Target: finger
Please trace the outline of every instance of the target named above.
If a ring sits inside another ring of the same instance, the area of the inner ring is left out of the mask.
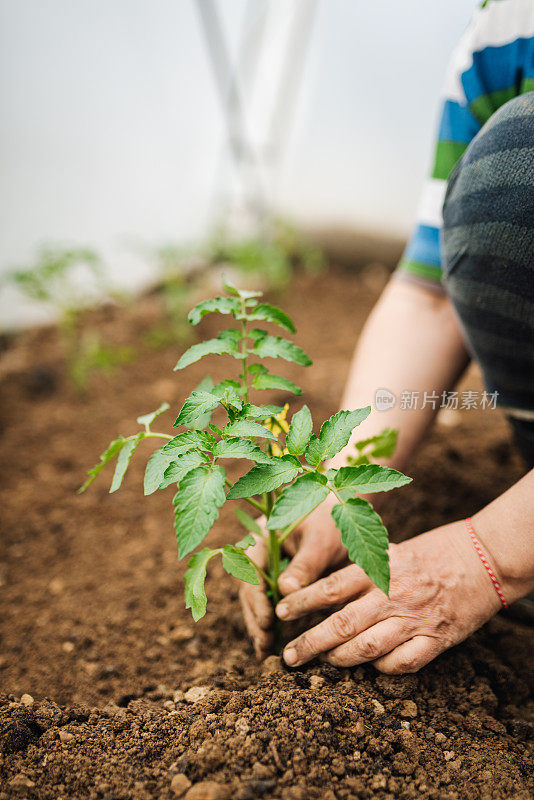
[[[274,620],[274,612],[272,604],[265,594],[265,584],[253,585],[248,584],[240,589],[240,599],[243,606],[247,606],[252,613],[256,626],[263,630],[267,630],[273,626]]]
[[[388,614],[388,601],[381,591],[372,591],[338,611],[288,644],[284,651],[284,659],[289,666],[298,666],[308,661],[320,653],[328,651],[349,640],[368,628],[386,618]]]
[[[307,587],[286,596],[276,607],[276,615],[283,620],[293,620],[309,613],[353,600],[357,595],[367,590],[373,585],[361,568],[355,565],[351,565],[345,568],[336,571],[324,578],[319,580]]]
[[[324,537],[319,529],[306,534],[299,549],[287,568],[279,577],[278,585],[282,594],[287,595],[315,581],[325,570],[331,562],[332,553],[337,549],[337,541],[325,546]]]
[[[349,641],[333,649],[327,654],[326,659],[330,664],[340,667],[348,667],[375,660],[389,653],[409,639],[412,629],[408,622],[399,618],[391,617],[370,627]]]
[[[246,628],[252,640],[252,642],[257,658],[262,660],[272,649],[274,637],[272,632],[264,630],[259,627],[255,618],[248,604],[243,603],[242,607]]]
[[[381,672],[393,675],[397,675],[416,672],[438,656],[445,648],[439,640],[423,635],[418,635],[407,641],[386,655],[374,661],[374,666]]]

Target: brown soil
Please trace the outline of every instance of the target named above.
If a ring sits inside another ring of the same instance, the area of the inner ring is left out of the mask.
[[[532,630],[502,616],[415,676],[392,678],[378,675],[371,666],[341,671],[313,663],[301,671],[286,671],[275,656],[260,667],[254,661],[239,612],[236,583],[215,564],[208,580],[208,615],[196,627],[183,607],[181,576],[171,524],[170,497],[162,493],[142,499],[142,459],[135,459],[121,492],[108,496],[109,474],[82,497],[74,495],[86,469],[115,434],[135,431],[135,417],[167,399],[175,409],[204,373],[205,363],[173,377],[172,368],[179,354],[172,349],[146,353],[111,380],[96,380],[89,398],[78,399],[57,375],[62,363],[53,330],[25,333],[6,350],[0,395],[3,406],[1,507],[3,522],[0,574],[3,600],[0,654],[2,755],[0,761],[0,797],[136,799],[171,797],[304,800],[308,798],[402,800],[412,798],[529,800],[534,794],[532,737],[534,712],[531,696]],[[402,538],[471,513],[515,481],[523,469],[510,444],[506,425],[498,413],[469,411],[452,420],[454,425],[438,424],[413,465],[414,484],[394,495],[385,517],[394,538]],[[293,296],[280,299],[299,325],[297,340],[314,356],[315,366],[307,371],[287,366],[283,373],[300,382],[317,421],[335,410],[354,339],[378,291],[369,278],[334,272],[328,276],[297,279]],[[136,339],[155,313],[151,299],[129,312],[103,312],[101,325],[118,338]],[[226,509],[211,536],[211,543],[235,540],[240,534]],[[215,378],[222,363],[215,360],[208,365]],[[203,334],[215,329],[215,320],[203,323]],[[469,373],[466,384],[479,387],[476,374]]]

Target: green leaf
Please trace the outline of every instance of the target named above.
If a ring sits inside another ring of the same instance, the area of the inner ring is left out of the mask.
[[[252,546],[256,544],[254,537],[248,532],[242,539],[237,542],[235,546],[245,550]]]
[[[184,576],[186,609],[191,609],[193,618],[195,622],[202,618],[206,614],[207,599],[204,587],[207,565],[210,559],[220,551],[207,548],[203,548],[202,550],[194,554],[188,563],[188,568]]]
[[[232,486],[227,495],[229,499],[235,499],[246,498],[276,489],[283,484],[292,481],[303,469],[296,458],[286,455],[279,458],[273,458],[269,464],[255,466]]]
[[[235,438],[220,441],[216,443],[213,449],[213,455],[216,459],[221,458],[227,458],[248,459],[260,463],[269,463],[272,458],[268,455],[259,447],[247,439]]]
[[[196,419],[194,423],[190,427],[196,430],[201,430],[207,427],[211,421],[212,413],[214,413],[210,410]],[[214,387],[213,381],[210,376],[206,376],[195,388],[194,391],[204,391],[208,393],[211,393]]]
[[[144,494],[147,496],[155,492],[160,486],[163,480],[165,471],[170,463],[177,458],[177,454],[170,451],[165,452],[165,448],[158,448],[150,457],[146,466],[144,478]]]
[[[157,410],[144,415],[140,416],[136,420],[138,424],[148,427],[151,425],[154,420],[170,408],[169,403],[163,402]]]
[[[122,446],[118,455],[116,466],[111,486],[109,492],[112,493],[118,490],[121,485],[130,461],[142,438],[143,438],[143,434],[139,434],[135,439],[129,440]]]
[[[251,437],[266,438],[276,440],[276,438],[272,432],[260,424],[246,420],[237,420],[230,423],[223,428],[221,434],[224,437]]]
[[[398,429],[386,428],[378,434],[367,439],[356,442],[355,447],[359,452],[369,446],[373,445],[370,455],[374,458],[379,458],[383,457],[387,458],[392,456],[395,449],[398,437]]]
[[[371,463],[370,459],[364,454],[360,454],[356,456],[347,456],[347,464],[350,466],[354,466],[367,465]]]
[[[241,509],[235,509],[235,513],[239,521],[248,532],[254,533],[261,536],[262,531],[256,520],[251,517],[248,513]]]
[[[233,298],[217,297],[218,298],[209,299],[198,304],[189,312],[188,320],[192,325],[196,326],[206,314],[217,312],[223,314],[238,314],[241,310],[241,304],[237,299]]]
[[[220,355],[228,354],[240,359],[238,344],[236,338],[220,334],[219,337],[201,342],[192,346],[183,354],[174,368],[175,371],[183,369],[207,355],[214,354]]]
[[[365,494],[373,492],[386,491],[408,484],[412,479],[396,470],[378,465],[360,465],[362,466],[344,467],[340,468],[335,475],[333,482],[339,495],[347,499],[356,493]]]
[[[242,581],[255,585],[259,585],[259,579],[256,570],[242,550],[235,546],[231,545],[225,545],[222,550],[222,564],[225,571]]]
[[[261,358],[271,357],[275,359],[279,357],[288,361],[297,363],[304,366],[309,366],[312,362],[311,360],[302,349],[291,342],[278,336],[270,336],[265,331],[257,330],[251,331],[251,337],[255,339],[253,347],[249,352]]]
[[[287,314],[277,307],[267,303],[261,303],[250,312],[249,317],[252,320],[259,320],[271,322],[287,330],[292,333],[296,333],[295,325]]]
[[[239,381],[231,379],[226,379],[215,385],[210,391],[211,393],[220,398],[224,397],[230,399],[237,401],[240,401],[243,393],[243,389],[242,385]]]
[[[173,457],[181,455],[193,449],[198,449],[208,451],[212,450],[216,440],[210,433],[206,431],[189,430],[179,434],[167,442],[161,449],[163,453],[171,453]]]
[[[254,375],[252,382],[252,387],[257,390],[270,390],[272,389],[286,391],[298,395],[302,394],[302,389],[291,381],[281,376],[270,374],[264,367],[264,371]],[[261,365],[252,365],[256,367]],[[251,367],[249,371],[253,371]]]
[[[283,410],[281,406],[270,405],[258,406],[249,403],[244,405],[242,411],[242,416],[245,418],[260,419],[264,420],[277,415]]]
[[[194,451],[180,456],[173,460],[165,470],[163,478],[158,488],[163,490],[172,484],[179,484],[188,473],[202,464],[206,462],[206,457],[197,451]]]
[[[185,475],[180,484],[179,489],[173,500],[175,507],[175,528],[178,544],[180,558],[182,558],[194,549],[206,536],[219,514],[219,509],[225,502],[224,486],[225,482],[225,472],[219,465],[212,467],[200,466]]]
[[[353,429],[363,421],[369,414],[372,408],[368,407],[352,411],[340,411],[324,422],[318,436],[313,435],[306,450],[306,459],[310,465],[316,466],[325,460],[331,458],[346,446],[350,438]]]
[[[90,469],[87,472],[88,477],[82,486],[77,491],[79,494],[85,491],[92,483],[103,469],[120,451],[126,441],[125,437],[120,436],[111,442],[105,452],[100,455],[100,462]]]
[[[243,403],[238,392],[234,386],[230,385],[230,382],[223,382],[228,385],[220,385],[212,390],[211,394],[218,398],[219,402],[226,407],[229,407],[238,411],[241,411],[243,407]]]
[[[276,500],[266,525],[268,530],[281,530],[300,518],[308,514],[322,502],[328,495],[330,490],[327,485],[326,477],[317,473],[309,473],[297,478],[291,486],[286,487],[280,497]]]
[[[297,413],[293,415],[286,439],[286,446],[290,454],[295,455],[302,455],[305,451],[312,433],[313,424],[311,414],[307,405],[303,405]]]
[[[261,297],[263,293],[259,291],[242,290],[235,286],[233,283],[223,276],[223,287],[226,292],[232,296],[239,297],[246,300],[257,297]]]
[[[191,396],[187,398],[175,422],[173,428],[182,425],[189,426],[205,414],[214,410],[219,404],[219,399],[210,393],[202,391],[194,391]]]
[[[388,535],[380,517],[368,502],[360,498],[354,498],[335,506],[332,510],[332,516],[341,534],[342,543],[347,549],[350,560],[360,566],[374,583],[388,595],[390,574],[388,550]]]

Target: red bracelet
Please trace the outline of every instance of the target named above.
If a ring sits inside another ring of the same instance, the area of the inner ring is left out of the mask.
[[[475,548],[494,585],[496,591],[504,608],[508,608],[508,604],[504,596],[498,581],[486,558],[486,557],[477,539],[472,526],[471,518],[466,518],[465,520],[466,526]]]

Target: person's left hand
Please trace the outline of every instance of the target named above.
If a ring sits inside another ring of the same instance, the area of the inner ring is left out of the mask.
[[[277,606],[276,613],[282,620],[293,620],[320,609],[343,605],[341,609],[288,644],[284,650],[284,659],[289,666],[300,666],[321,653],[329,663],[339,667],[347,667],[371,661],[380,672],[398,674],[417,671],[443,651],[463,640],[493,616],[502,607],[499,598],[466,530],[465,521],[460,521],[439,528],[402,543],[389,545],[391,576],[389,598],[370,581],[360,567],[351,564],[308,586],[287,595]]]

